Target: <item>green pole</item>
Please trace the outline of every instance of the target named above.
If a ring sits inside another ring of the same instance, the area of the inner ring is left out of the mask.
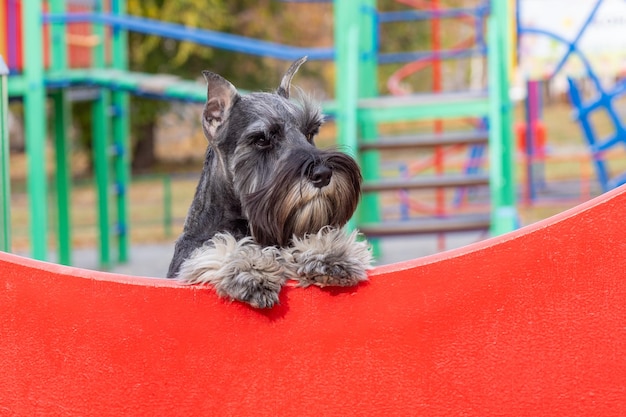
[[[22,49],[24,56],[24,69],[23,74],[25,82],[24,101],[24,115],[25,139],[28,158],[28,169],[27,189],[29,198],[30,232],[32,251],[32,255],[35,259],[46,260],[48,253],[48,222],[45,148],[46,128],[46,117],[43,55],[42,37],[42,2],[38,0],[24,0],[22,10],[22,30],[24,43]]]
[[[359,20],[360,34],[359,41],[358,94],[358,98],[368,98],[375,97],[379,94],[378,87],[378,65],[377,58],[378,52],[375,40],[375,35],[378,29],[376,25],[376,0],[363,0],[360,7]],[[380,198],[378,193],[368,193],[363,196],[358,213],[359,223],[380,223]],[[374,150],[359,153],[359,160],[362,170],[364,181],[376,180],[380,179],[380,153]],[[362,141],[367,142],[377,141],[378,135],[378,130],[376,121],[365,118],[360,122],[360,136]],[[380,256],[380,245],[378,239],[369,239],[376,257]]]
[[[66,91],[62,88],[51,93],[54,111],[54,117],[53,121],[54,127],[56,172],[55,179],[57,202],[57,213],[58,217],[57,232],[58,251],[59,264],[71,265],[71,177],[69,156],[71,152],[67,141],[70,122],[70,109]],[[51,53],[52,57],[51,70],[56,71],[64,71],[68,69],[67,58],[66,26],[62,23],[53,23],[50,28],[51,40]],[[65,13],[66,9],[64,0],[51,0],[50,5],[50,11],[54,13]]]
[[[128,208],[128,195],[130,183],[129,131],[129,93],[121,91],[112,91],[112,104],[115,109],[112,120],[112,129],[113,141],[116,150],[114,163],[115,175],[118,185],[116,199],[118,230],[118,262],[128,262],[129,231]],[[116,28],[112,28],[112,67],[122,71],[128,69],[127,50],[128,38],[127,31]],[[126,11],[126,5],[124,0],[111,0],[111,13],[117,15],[124,15]]]
[[[339,145],[343,147],[344,151],[356,157],[358,153],[357,140],[357,120],[356,109],[358,97],[358,81],[359,75],[358,71],[359,49],[359,1],[337,0],[334,4],[335,60],[336,75],[335,86],[335,98],[337,105],[336,121]]]
[[[111,243],[110,198],[111,183],[110,166],[110,140],[111,132],[109,120],[111,104],[111,95],[109,91],[101,88],[99,96],[92,104],[92,129],[95,174],[98,203],[98,224],[100,241],[99,246],[100,266],[104,269],[109,269],[111,261],[110,249]],[[93,24],[93,34],[97,36],[100,41],[98,45],[93,48],[92,55],[92,67],[102,69],[105,65],[105,46],[106,30],[102,24]],[[103,11],[102,0],[96,0],[94,7],[94,12],[99,13]]]
[[[335,66],[336,73],[335,86],[337,142],[343,151],[358,159],[357,120],[358,81],[359,24],[358,17],[359,1],[335,0],[334,5],[334,22]],[[354,229],[358,220],[353,217],[348,224],[349,228]]]
[[[517,219],[515,196],[515,186],[511,102],[509,95],[509,75],[510,37],[507,27],[509,15],[508,6],[509,2],[492,0],[492,13],[488,21],[488,61],[490,116],[489,146],[490,164],[490,183],[492,198],[492,211],[491,231],[492,235],[499,235],[514,230]]]
[[[505,181],[504,201],[510,212],[508,221],[509,225],[509,231],[514,230],[517,223],[517,215],[515,165],[515,152],[513,128],[513,105],[510,96],[510,77],[512,72],[513,34],[511,28],[511,22],[513,21],[512,6],[512,1],[498,2],[499,3],[495,10],[502,36],[499,37],[500,50],[502,55],[503,65],[501,65],[501,76],[502,112],[502,136],[504,143],[503,155],[504,165],[503,169],[506,182]]]
[[[101,89],[99,96],[92,104],[93,153],[98,205],[98,217],[100,262],[100,266],[104,269],[109,269],[111,260],[110,249],[111,241],[110,236],[111,232],[109,202],[110,204],[110,180],[109,157],[110,145],[109,141],[110,135],[110,127],[107,118],[107,113],[111,102],[109,90]]]
[[[8,87],[7,78],[9,71],[1,55],[0,57],[0,200],[0,251],[10,252],[11,248],[11,214],[10,216],[11,202],[9,160],[8,118]]]
[[[375,152],[360,153],[358,147],[359,127],[362,140],[374,140],[377,135],[377,127],[374,121],[365,121],[358,123],[358,99],[364,97],[373,97],[378,94],[377,83],[377,54],[374,35],[376,29],[374,20],[376,0],[336,0],[334,4],[335,57],[336,77],[335,86],[337,109],[336,119],[339,145],[346,151],[356,157],[360,164],[364,179],[368,180],[378,178],[379,154]],[[378,196],[373,193],[363,196],[355,217],[348,226],[353,228],[364,222],[377,222],[379,218]],[[378,244],[373,240],[374,253],[378,254]]]

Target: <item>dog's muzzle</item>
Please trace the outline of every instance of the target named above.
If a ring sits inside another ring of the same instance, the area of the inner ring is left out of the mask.
[[[258,189],[243,198],[243,209],[248,219],[251,232],[257,242],[266,246],[274,245],[283,246],[287,245],[293,236],[301,237],[311,233],[316,233],[325,226],[342,227],[350,219],[356,208],[360,195],[360,186],[362,179],[359,168],[355,160],[343,153],[332,151],[319,152],[312,155],[309,150],[290,153]]]
[[[318,164],[312,168],[309,175],[309,179],[314,186],[318,188],[323,188],[329,184],[333,173],[331,169],[325,165],[321,164]]]

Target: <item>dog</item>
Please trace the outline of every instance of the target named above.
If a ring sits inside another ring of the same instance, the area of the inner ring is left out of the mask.
[[[316,147],[314,141],[324,120],[320,107],[302,92],[298,101],[290,100],[291,79],[307,58],[303,57],[289,67],[275,92],[259,92],[243,95],[227,80],[215,73],[203,71],[207,86],[207,98],[201,120],[204,134],[208,142],[202,173],[181,234],[176,242],[168,276],[189,284],[210,283],[220,296],[243,302],[258,308],[269,308],[278,303],[280,290],[288,279],[295,279],[302,286],[352,286],[366,280],[371,261],[371,251],[355,230],[349,234],[343,228],[352,216],[360,199],[362,178],[358,165],[351,156],[333,149],[323,150]]]

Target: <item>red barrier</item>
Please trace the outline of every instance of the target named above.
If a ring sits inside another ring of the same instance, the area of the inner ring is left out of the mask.
[[[167,280],[126,277],[43,263],[0,253],[0,416],[211,416],[408,416],[412,415],[483,416],[609,416],[626,414],[626,188],[621,188],[536,225],[458,250],[373,270],[370,283],[346,290],[288,288],[282,293],[280,306],[267,312],[220,300],[207,287],[180,287]]]

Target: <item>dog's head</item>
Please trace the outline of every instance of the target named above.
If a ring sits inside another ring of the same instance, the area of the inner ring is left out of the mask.
[[[307,58],[303,58],[291,64],[275,93],[254,93],[241,96],[231,83],[219,75],[207,71],[203,72],[207,85],[207,100],[203,113],[202,124],[219,177],[233,186],[233,191],[240,199],[243,212],[247,218],[254,238],[262,245],[287,245],[294,235],[300,237],[308,233],[315,233],[325,226],[343,226],[355,211],[360,195],[361,175],[357,163],[349,155],[333,150],[324,150],[316,148],[314,140],[324,120],[319,106],[303,95],[297,102],[289,100],[291,79]]]

